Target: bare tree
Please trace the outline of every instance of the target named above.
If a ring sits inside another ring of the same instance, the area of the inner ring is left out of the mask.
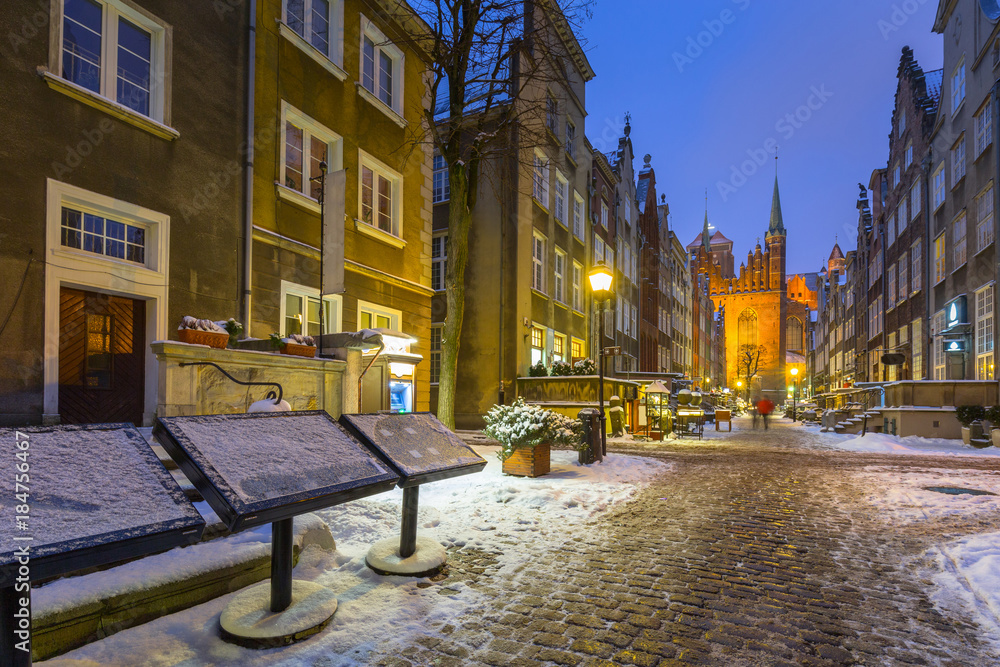
[[[490,186],[498,197],[508,197],[519,179],[503,175],[511,169],[531,169],[535,147],[553,143],[554,137],[546,130],[547,85],[565,79],[566,31],[574,32],[575,21],[588,11],[590,0],[570,0],[557,4],[556,0],[414,0],[411,7],[423,18],[430,30],[410,36],[429,59],[429,104],[425,110],[424,141],[429,142],[447,165],[450,187],[446,274],[445,278],[447,313],[443,329],[437,416],[449,427],[454,427],[455,391],[465,304],[465,275],[472,215],[482,186]]]
[[[745,344],[740,346],[738,353],[737,376],[744,379],[748,397],[751,389],[751,379],[758,373],[760,357],[766,348],[762,345],[757,345]]]

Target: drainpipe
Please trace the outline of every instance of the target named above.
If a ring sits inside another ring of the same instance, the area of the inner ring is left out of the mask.
[[[244,336],[248,339],[251,335],[251,301],[253,209],[253,162],[254,158],[255,92],[256,16],[256,0],[249,0],[247,99],[247,123],[244,171],[245,175],[243,264],[241,318],[244,328]]]

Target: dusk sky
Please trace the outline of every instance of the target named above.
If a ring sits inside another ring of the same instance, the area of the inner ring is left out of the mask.
[[[846,2],[820,3],[786,0],[700,0],[696,3],[673,0],[597,0],[592,17],[581,30],[596,77],[587,87],[587,135],[597,150],[614,150],[627,111],[631,112],[637,171],[645,153],[651,154],[659,194],[666,194],[672,215],[671,225],[685,246],[697,236],[702,225],[707,187],[710,222],[734,242],[737,267],[767,230],[774,182],[774,155],[738,188],[732,172],[755,154],[760,159],[769,140],[779,144],[779,180],[784,223],[788,231],[787,272],[817,271],[824,265],[837,235],[844,253],[855,247],[858,183],[867,184],[873,169],[885,166],[901,48],[909,44],[924,72],[942,67],[942,37],[931,32],[937,0],[850,0]],[[797,112],[808,120],[792,124],[784,117]],[[798,109],[811,102],[815,110]]]

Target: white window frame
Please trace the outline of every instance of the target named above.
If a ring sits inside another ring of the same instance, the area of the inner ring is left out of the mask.
[[[295,296],[303,299],[303,306],[307,309],[309,300],[319,301],[320,293],[318,288],[306,286],[282,279],[280,287],[279,330],[282,337],[287,336],[286,319],[289,315],[287,308],[287,296]],[[323,319],[324,333],[334,333],[342,331],[343,313],[343,295],[324,295],[323,304],[326,308]],[[303,333],[308,330],[304,328]]]
[[[963,131],[958,139],[953,146],[950,152],[952,163],[952,188],[954,189],[965,177],[967,172],[966,155],[966,138]]]
[[[545,295],[546,278],[547,240],[545,236],[536,231],[532,235],[532,275],[531,288]]]
[[[976,210],[977,222],[976,226],[977,254],[993,244],[995,235],[994,222],[994,199],[993,184],[991,180],[989,184],[976,198]]]
[[[945,238],[946,234],[943,230],[934,240],[934,283],[935,285],[944,280],[947,274],[947,265],[946,258],[947,246]]]
[[[964,55],[953,72],[951,79],[951,94],[952,108],[951,110],[953,115],[963,106],[966,95],[966,77]]]
[[[282,0],[282,17],[279,26],[279,33],[318,63],[342,81],[346,78],[346,73],[343,69],[344,65],[344,0],[329,0],[328,31],[328,47],[325,52],[312,43],[313,0],[302,0],[305,15],[303,23],[303,34],[298,33],[291,25],[288,19],[288,0]]]
[[[431,287],[436,291],[442,291],[446,289],[447,253],[447,246],[448,236],[447,232],[436,232],[432,238],[432,255],[431,259],[432,271],[432,283]],[[434,269],[436,265],[438,268],[438,277],[435,281],[434,274]]]
[[[157,406],[158,386],[157,362],[149,343],[169,338],[171,325],[167,322],[168,311],[170,216],[153,210],[51,179],[46,180],[45,236],[47,264],[44,275],[44,284],[43,413],[54,416],[59,414],[59,379],[60,291],[62,287],[83,289],[145,300],[147,305],[145,327],[147,340],[143,341],[145,378],[144,405],[144,421],[151,423]],[[146,230],[145,266],[89,252],[63,247],[61,243],[62,211],[63,206],[86,210],[132,224],[142,224]]]
[[[905,148],[904,159],[904,169],[908,169],[912,165],[913,159],[913,145],[912,140],[907,143]]]
[[[911,188],[910,191],[910,215],[909,219],[912,221],[919,215],[922,209],[922,190],[921,181],[917,180]]]
[[[280,148],[278,181],[276,183],[279,197],[290,201],[317,213],[321,211],[319,201],[311,196],[311,187],[309,179],[311,140],[314,135],[327,143],[327,154],[328,174],[343,169],[343,138],[338,134],[291,105],[283,99],[281,105],[279,135]],[[302,190],[297,190],[286,185],[287,151],[287,139],[286,135],[288,122],[303,130],[303,161]]]
[[[922,289],[923,264],[922,247],[922,238],[917,238],[912,245],[910,251],[911,255],[910,257],[911,265],[910,269],[911,295]]]
[[[362,97],[366,99],[395,120],[402,119],[403,113],[405,59],[404,53],[384,35],[380,28],[363,14],[360,14],[360,26],[358,76],[357,88]],[[380,98],[381,90],[379,83],[379,52],[383,52],[390,60],[392,64],[391,75],[392,81],[390,105],[386,103]],[[372,42],[375,49],[376,56],[374,64],[372,89],[365,84],[365,38]]]
[[[402,239],[403,228],[402,211],[403,178],[401,174],[392,169],[387,165],[359,148],[358,156],[359,166],[357,171],[358,215],[356,219],[356,229],[377,236],[394,237],[398,239]],[[387,232],[379,227],[376,219],[377,211],[377,175],[385,178],[391,182],[391,232]],[[373,220],[369,222],[363,219],[363,172],[365,167],[373,171]]]
[[[387,317],[390,321],[389,330],[401,332],[402,314],[401,310],[394,309],[370,302],[364,301],[359,299],[357,303],[356,313],[357,317],[356,324],[360,330],[362,313],[365,312],[379,316]]]
[[[576,162],[576,125],[568,118],[566,119],[565,138],[565,151],[572,161]]]
[[[574,260],[573,262],[572,289],[572,306],[573,310],[582,313],[583,311],[583,280],[584,268],[582,264]]]
[[[117,0],[93,0],[102,7],[100,84],[97,92],[67,79],[63,71],[65,0],[57,0],[53,5],[53,13],[50,19],[51,37],[58,46],[50,50],[49,71],[58,73],[64,84],[88,96],[101,98],[123,113],[140,118],[147,118],[164,125],[169,125],[170,121],[172,26],[149,12],[133,4]],[[126,20],[151,33],[150,46],[150,85],[149,114],[144,114],[117,101],[117,84],[118,32],[119,18]]]
[[[553,298],[560,303],[566,303],[566,291],[565,287],[567,268],[567,254],[557,245],[554,250],[553,275]]]
[[[915,319],[911,324],[912,333],[910,338],[911,342],[911,379],[916,380],[923,379],[924,372],[923,365],[923,336],[922,327],[923,321],[920,319]]]
[[[932,349],[933,375],[933,380],[944,380],[946,375],[946,363],[941,336],[944,327],[945,319],[945,311],[941,310],[934,314],[932,318],[932,328],[930,344]]]
[[[992,143],[992,97],[988,96],[986,101],[982,106],[974,118],[975,128],[975,155],[977,159]]]
[[[968,218],[964,209],[952,222],[951,228],[953,241],[952,246],[954,254],[953,272],[966,264],[968,257]]]
[[[895,241],[896,235],[896,224],[897,212],[894,212],[887,217],[886,228],[887,246],[891,247]]]
[[[432,323],[429,336],[429,376],[431,385],[438,385],[440,378],[440,369],[442,353],[442,344],[444,323]]]
[[[599,224],[604,230],[608,230],[609,222],[609,216],[610,210],[608,204],[602,200],[601,202],[600,217]]]
[[[595,233],[594,236],[594,265],[604,260],[605,249],[605,244],[603,239]]]
[[[450,200],[450,179],[449,168],[443,156],[439,154],[434,154],[432,161],[433,178],[432,185],[432,203],[436,204],[448,201]]]
[[[907,299],[909,294],[908,274],[909,268],[909,258],[905,249],[900,258],[897,271],[898,291],[898,296],[895,297],[900,304]]]
[[[582,242],[584,239],[585,202],[582,196],[574,189],[573,193],[574,197],[573,204],[573,235]]]
[[[933,211],[936,212],[944,203],[946,199],[946,189],[945,162],[943,159],[933,173],[932,179],[933,195]]]
[[[995,376],[994,369],[994,352],[995,342],[994,283],[990,282],[974,292],[974,302],[976,318],[975,327],[976,380],[993,380]]]
[[[544,208],[548,211],[549,205],[549,190],[550,166],[548,158],[542,151],[535,149],[532,174],[532,193],[535,200]]]
[[[568,208],[569,204],[568,197],[568,192],[569,186],[568,181],[558,169],[556,169],[556,176],[555,197],[553,211],[554,219],[565,228],[568,224]]]

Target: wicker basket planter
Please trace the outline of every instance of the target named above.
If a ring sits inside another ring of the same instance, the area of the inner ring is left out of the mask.
[[[282,343],[280,351],[283,354],[306,357],[314,357],[317,349],[316,346],[304,345],[291,342]]]
[[[180,342],[191,344],[204,345],[219,349],[225,349],[228,344],[230,336],[225,332],[212,332],[186,328],[177,330],[177,335]]]
[[[502,472],[509,475],[531,477],[537,477],[542,476],[550,472],[550,443],[542,443],[532,448],[523,447],[515,449],[512,455],[502,462]]]

